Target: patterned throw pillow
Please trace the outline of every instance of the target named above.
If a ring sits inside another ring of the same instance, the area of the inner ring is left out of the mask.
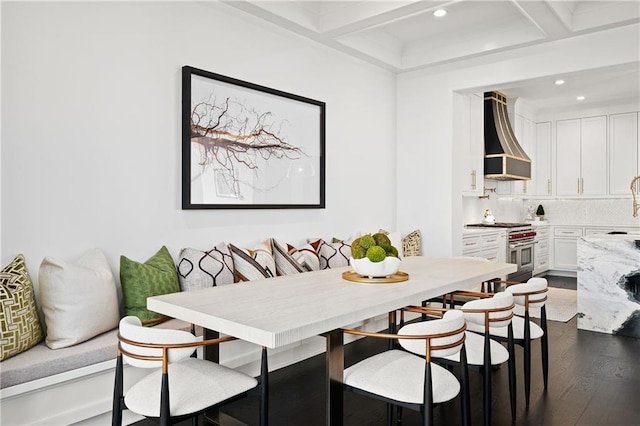
[[[420,248],[421,244],[421,235],[420,230],[415,230],[404,237],[402,241],[403,249],[403,254],[405,257],[410,256],[420,256],[421,254]]]
[[[220,285],[229,284],[234,282],[234,275],[233,260],[228,246],[224,243],[220,243],[211,250],[206,251],[190,248],[185,248],[181,250],[177,266],[177,270],[180,284],[182,291],[187,291],[213,287]]]
[[[236,281],[253,281],[273,277],[276,275],[276,268],[269,239],[253,249],[242,249],[230,243],[229,248],[231,252],[233,260],[236,277]]]
[[[167,248],[163,246],[158,252],[144,263],[133,261],[124,256],[120,256],[120,277],[124,299],[125,315],[135,315],[143,321],[157,318],[161,315],[146,309],[146,301],[147,297],[176,292],[180,290],[175,264]]]
[[[67,262],[45,257],[40,266],[38,278],[41,304],[47,328],[46,345],[52,349],[59,349],[80,343],[118,326],[119,314],[117,291],[114,277],[106,257],[101,250],[95,249],[87,252],[74,262]]]
[[[320,270],[320,266],[319,257],[315,249],[312,245],[308,244],[301,247],[297,248],[292,245],[273,239],[272,241],[273,247],[273,251],[276,267],[277,275],[290,275],[304,272]]]
[[[348,266],[351,255],[351,243],[357,236],[344,241],[336,239],[330,244],[322,239],[318,239],[309,243],[316,248],[320,263],[320,269],[328,269]]]
[[[19,254],[12,262],[0,271],[0,323],[2,334],[0,342],[0,361],[7,359],[24,351],[39,343],[44,336],[38,317],[35,300],[33,286],[23,254]]]

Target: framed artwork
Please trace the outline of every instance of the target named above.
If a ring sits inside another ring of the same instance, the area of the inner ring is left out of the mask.
[[[268,209],[291,208],[325,208],[325,103],[187,66],[182,68],[182,209]]]

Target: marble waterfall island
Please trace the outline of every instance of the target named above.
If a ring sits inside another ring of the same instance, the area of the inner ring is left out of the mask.
[[[630,235],[595,235],[581,238],[578,242],[577,254],[578,260],[578,278],[577,282],[578,296],[578,329],[632,336],[640,338],[640,234]]]

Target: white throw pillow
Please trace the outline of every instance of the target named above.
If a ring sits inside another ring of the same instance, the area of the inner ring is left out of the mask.
[[[119,310],[115,280],[105,255],[98,248],[87,252],[74,262],[67,262],[45,257],[39,269],[39,285],[40,299],[47,329],[46,343],[49,348],[56,349],[75,345],[118,326],[119,318]]]

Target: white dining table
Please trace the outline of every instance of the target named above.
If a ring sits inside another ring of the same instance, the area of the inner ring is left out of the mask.
[[[515,264],[476,261],[459,258],[435,258],[418,256],[404,258],[399,269],[409,275],[408,281],[394,283],[362,283],[345,280],[342,275],[349,267],[324,270],[208,288],[201,290],[168,294],[147,298],[147,308],[152,311],[188,322],[268,348],[277,348],[311,337],[321,335],[326,337],[327,345],[326,359],[327,391],[327,425],[341,425],[343,413],[342,398],[342,378],[344,366],[344,349],[342,328],[452,291],[470,289],[478,286],[483,281],[508,275],[517,269]]]

